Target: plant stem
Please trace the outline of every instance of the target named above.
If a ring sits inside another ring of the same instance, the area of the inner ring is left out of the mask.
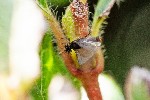
[[[77,73],[76,65],[75,65],[73,60],[71,56],[67,52],[63,52],[65,51],[65,48],[64,48],[66,44],[68,44],[69,41],[68,41],[63,33],[63,31],[60,25],[60,24],[50,10],[47,14],[47,12],[44,12],[44,14],[48,21],[51,29],[54,34],[55,37],[57,42],[58,48],[60,52],[65,64],[68,69],[72,74],[73,75],[75,76],[78,72]]]
[[[97,51],[93,57],[90,62],[88,62],[81,67],[88,66],[89,66],[87,70],[83,70],[77,69],[75,64],[71,56],[66,52],[64,52],[64,48],[68,41],[63,33],[63,31],[61,27],[59,22],[58,22],[54,16],[51,11],[47,12],[44,12],[44,14],[46,17],[49,23],[51,29],[54,34],[55,37],[57,41],[58,47],[58,49],[62,52],[61,55],[64,61],[64,62],[71,74],[78,78],[82,83],[86,91],[89,98],[89,100],[102,100],[102,96],[100,90],[98,80],[98,75],[103,71],[104,65],[104,60],[103,55],[101,51],[102,50]],[[77,32],[76,34],[80,35],[80,38],[83,37],[87,36],[89,32],[88,31],[88,8],[87,4],[85,4],[79,3],[81,8],[85,8],[80,10],[78,7],[76,10],[76,6],[78,5],[72,7],[73,13],[74,18]],[[84,13],[82,15],[82,11],[86,13]],[[73,1],[77,1],[79,0],[75,0]],[[73,12],[78,11],[75,13]],[[87,64],[90,63],[91,61],[91,64]],[[80,14],[81,12],[81,16]]]
[[[79,79],[81,80],[84,87],[87,93],[89,100],[102,100],[102,97],[99,85],[98,80],[98,75],[90,74],[92,75],[87,74],[89,75],[85,74],[81,76],[83,77]]]

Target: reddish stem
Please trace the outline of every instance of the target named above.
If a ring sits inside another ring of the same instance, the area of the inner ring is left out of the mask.
[[[89,100],[102,100],[102,97],[99,85],[98,79],[98,75],[102,72],[103,68],[101,67],[97,67],[89,71],[79,71],[78,69],[78,75],[76,77],[80,80],[81,80],[82,83],[87,93]]]
[[[104,67],[104,60],[101,50],[93,57],[96,58],[92,60],[96,61],[96,65],[95,68],[89,70],[85,70],[81,71],[81,70],[79,71],[78,69],[78,73],[76,77],[80,80],[81,80],[82,83],[87,93],[89,100],[102,100],[102,97],[99,85],[98,79],[98,75],[103,71]],[[89,66],[91,65],[87,63],[88,64],[84,64],[86,65],[82,67]],[[91,61],[90,63],[92,63]]]
[[[86,77],[86,79],[81,80],[84,87],[87,93],[89,100],[102,100],[102,96],[100,90],[98,81],[98,77],[92,77],[92,75],[89,79],[89,77]]]

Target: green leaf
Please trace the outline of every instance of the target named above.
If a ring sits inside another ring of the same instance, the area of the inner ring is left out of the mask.
[[[48,10],[49,9],[47,4],[47,0],[36,0],[36,3],[42,8],[46,10]]]
[[[131,92],[132,98],[132,100],[149,100],[150,96],[149,97],[148,85],[147,85],[143,82],[139,83],[141,84],[137,83],[139,84],[134,84],[133,88],[132,86],[132,92],[131,90],[132,94]]]
[[[75,37],[75,27],[73,18],[72,13],[70,7],[70,5],[66,10],[65,14],[62,18],[62,23],[63,29],[68,39],[69,38],[72,42],[74,38],[75,39],[76,35]]]
[[[35,86],[33,87],[31,93],[32,91],[32,95],[34,99],[39,100],[43,99],[45,100],[47,99],[48,87],[52,78],[52,76],[53,76],[55,72],[52,69],[54,65],[54,56],[53,58],[54,53],[52,44],[51,40],[52,42],[52,33],[53,32],[50,31],[46,32],[43,38],[40,49],[40,53],[41,67],[41,73],[40,77],[37,81]]]
[[[50,9],[49,9],[47,0],[36,0],[37,5],[40,7],[44,15],[47,19],[52,19],[53,15]]]
[[[78,80],[71,75],[68,71],[61,58],[58,54],[58,52],[56,52],[56,48],[54,47],[52,42],[53,40],[53,33],[49,30],[50,31],[46,32],[41,43],[40,52],[41,68],[41,73],[40,78],[33,84],[35,84],[31,90],[31,92],[30,90],[33,99],[38,100],[43,100],[41,99],[47,100],[48,98],[48,87],[54,75],[58,74],[59,72],[62,75],[66,76],[69,80],[70,79],[75,86],[76,87],[77,87],[79,91],[80,87],[80,84]]]
[[[68,5],[72,0],[47,0],[51,6],[58,7],[63,7]]]
[[[149,85],[150,81],[149,76],[150,78],[150,72],[149,70],[145,68],[141,68],[138,66],[133,66],[129,73],[127,78],[125,87],[126,91],[125,92],[127,93],[125,93],[128,100],[149,100],[150,97],[149,92],[149,88],[150,90]]]
[[[92,30],[91,34],[94,36],[98,36],[100,31],[101,31],[105,20],[108,16],[110,10],[113,5],[115,2],[115,0],[99,0],[97,5],[95,11],[93,19],[92,27],[91,32]],[[108,14],[106,14],[106,10],[108,13]]]
[[[38,1],[39,4],[43,6],[43,8],[47,8],[48,7],[47,4],[47,0],[35,0]]]

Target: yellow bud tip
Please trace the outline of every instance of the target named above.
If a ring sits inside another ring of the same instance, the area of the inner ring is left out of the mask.
[[[80,2],[83,2],[81,3],[86,4],[87,0],[80,0]]]

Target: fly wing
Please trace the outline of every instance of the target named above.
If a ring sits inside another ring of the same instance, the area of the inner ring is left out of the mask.
[[[95,48],[96,47],[100,47],[101,46],[101,42],[96,40],[98,39],[95,37],[89,37],[80,39],[79,40],[75,42],[81,47],[87,49]]]
[[[91,45],[87,44],[89,45],[87,45],[82,48],[78,50],[76,50],[76,52],[78,60],[79,65],[81,65],[87,62],[95,53],[98,49],[99,47]]]
[[[76,52],[78,60],[78,63],[81,65],[87,62],[95,53],[99,48],[101,44],[100,41],[97,41],[96,37],[86,37],[88,38],[84,38],[76,40],[76,42],[81,48],[82,49],[77,49]]]

